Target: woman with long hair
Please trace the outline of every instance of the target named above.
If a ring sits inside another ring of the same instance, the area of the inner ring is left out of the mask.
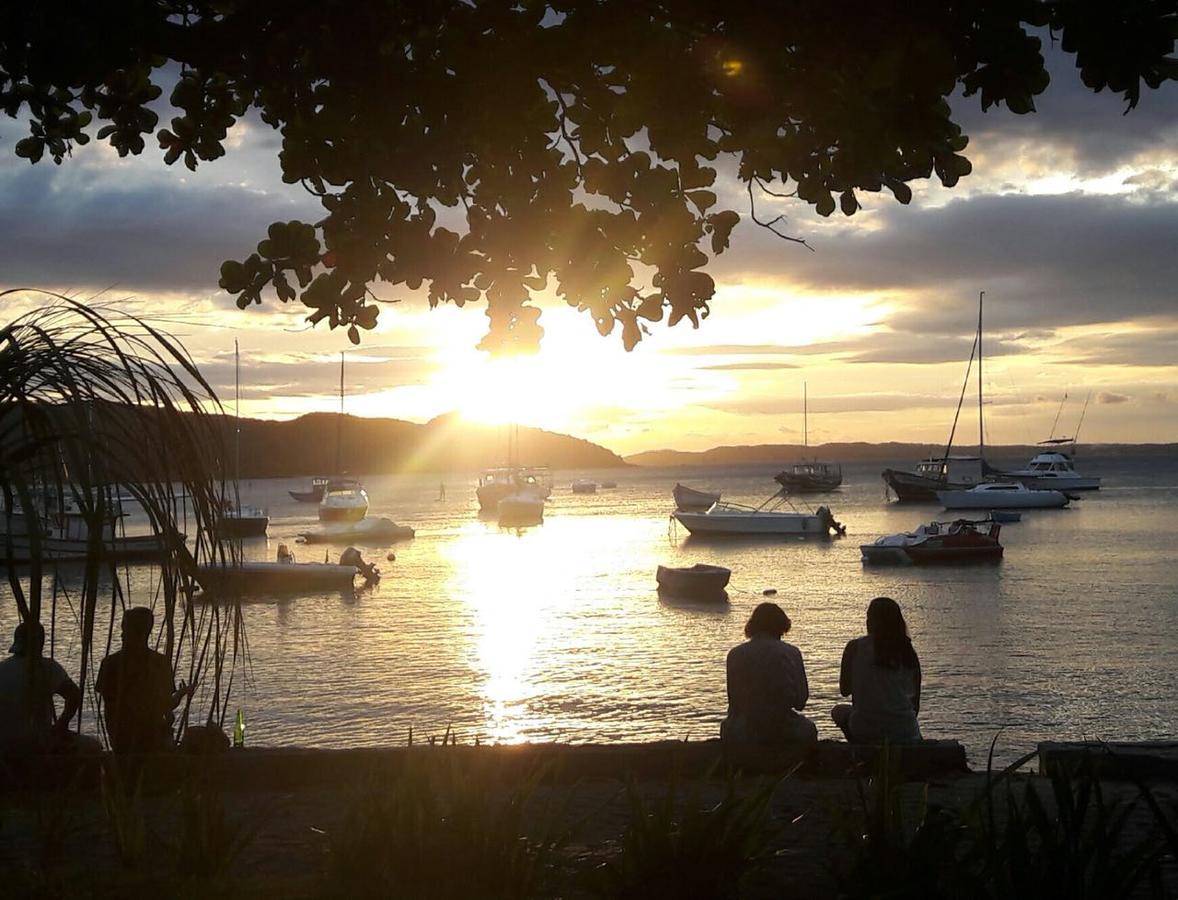
[[[849,741],[867,743],[912,743],[922,739],[917,719],[920,707],[921,679],[920,663],[908,634],[907,626],[898,603],[889,597],[877,597],[870,602],[867,613],[867,635],[849,641],[843,653],[840,672],[840,694],[852,697],[852,704],[837,704],[830,715]]]
[[[809,699],[808,683],[801,653],[795,646],[782,640],[793,624],[778,604],[764,602],[755,608],[745,627],[746,641],[736,646],[728,653],[726,665],[727,675],[728,714],[721,727],[721,734],[725,741],[746,746],[772,747],[814,743],[817,739],[817,729],[813,722],[798,713]]]

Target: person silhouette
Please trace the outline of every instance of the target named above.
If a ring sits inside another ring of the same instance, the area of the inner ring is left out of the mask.
[[[70,723],[81,707],[81,690],[56,660],[42,656],[45,634],[43,626],[38,622],[20,622],[15,629],[9,658],[0,662],[0,755],[23,756],[32,754],[70,750],[77,736],[68,731]],[[61,715],[55,717],[54,696],[62,697],[64,703]]]
[[[95,686],[103,701],[105,723],[112,750],[119,754],[160,752],[172,748],[172,713],[189,690],[183,683],[174,688],[172,667],[167,657],[147,646],[155,623],[150,608],[136,607],[125,611],[122,622],[122,648],[105,658],[101,664]]]

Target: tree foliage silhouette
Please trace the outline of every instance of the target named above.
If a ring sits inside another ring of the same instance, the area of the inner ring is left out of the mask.
[[[167,164],[197,165],[224,156],[229,130],[251,110],[282,135],[281,174],[320,197],[325,216],[315,223],[275,222],[252,254],[222,265],[220,283],[244,309],[267,293],[308,306],[310,322],[346,328],[353,342],[378,319],[372,284],[427,293],[430,305],[484,301],[491,326],[481,346],[494,352],[534,347],[542,334],[534,294],[549,289],[632,349],[651,322],[705,319],[715,286],[705,266],[725,250],[740,215],[717,201],[717,159],[729,159],[747,188],[752,218],[790,240],[778,221],[758,217],[754,203],[763,192],[787,193],[826,215],[855,213],[861,192],[889,191],[901,204],[911,201],[910,181],[934,176],[949,188],[970,171],[964,136],[946,99],[958,89],[982,105],[1028,114],[1049,82],[1040,35],[1045,33],[1075,60],[1085,86],[1120,92],[1132,109],[1142,90],[1174,77],[1175,0],[544,0],[122,0],[115,4],[7,4],[0,16],[0,109],[29,121],[30,133],[15,145],[19,157],[60,161],[93,136],[125,154],[139,154],[154,133]],[[159,128],[160,82],[171,83],[171,122]]]

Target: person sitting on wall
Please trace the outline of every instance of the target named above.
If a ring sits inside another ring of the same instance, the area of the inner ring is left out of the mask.
[[[840,672],[840,694],[852,697],[852,704],[838,704],[831,711],[831,717],[849,741],[860,743],[914,743],[922,739],[917,717],[920,709],[921,681],[920,662],[909,637],[905,620],[897,603],[889,597],[877,597],[870,602],[866,616],[867,635],[851,640],[844,650]]]
[[[745,627],[746,641],[728,652],[726,665],[727,673],[728,714],[721,727],[721,736],[727,742],[738,746],[759,748],[804,747],[816,743],[818,730],[813,722],[797,711],[804,708],[809,698],[808,684],[802,655],[796,646],[781,640],[793,625],[785,612],[775,603],[765,602],[755,608]]]
[[[112,750],[120,754],[161,752],[173,747],[172,728],[174,711],[189,689],[182,682],[178,688],[174,687],[172,667],[167,657],[147,646],[155,623],[151,609],[136,607],[125,611],[122,622],[122,648],[103,659],[95,685],[103,701],[105,723]]]
[[[15,629],[9,657],[0,662],[0,756],[18,756],[88,749],[91,739],[83,739],[69,730],[69,724],[81,707],[81,690],[56,660],[42,656],[45,634],[43,626],[38,622],[21,622]],[[55,715],[54,696],[62,697],[63,707],[60,716]]]

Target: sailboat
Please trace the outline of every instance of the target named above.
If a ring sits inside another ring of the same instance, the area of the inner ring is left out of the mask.
[[[358,480],[337,475],[327,481],[323,488],[318,511],[319,520],[323,522],[357,522],[367,515],[369,505],[368,497],[362,485]],[[342,444],[342,429],[344,417],[344,354],[341,352],[339,392],[340,411],[337,426],[336,473],[341,472]]]
[[[256,507],[241,505],[239,484],[240,474],[240,363],[238,342],[235,338],[235,405],[234,409],[235,425],[234,490],[234,502],[225,501],[220,523],[222,532],[225,536],[240,538],[265,536],[268,528],[269,517],[266,512]]]
[[[534,516],[536,512],[536,501],[539,500],[541,516],[543,502],[552,494],[551,475],[546,467],[525,467],[518,464],[518,425],[514,425],[508,435],[508,460],[506,466],[492,468],[485,470],[480,478],[476,493],[481,512],[499,514],[501,501],[515,497],[520,503],[509,505]]]
[[[842,474],[841,465],[814,459],[795,463],[789,468],[777,474],[774,479],[787,491],[793,493],[820,493],[837,489],[842,484]],[[806,383],[803,383],[804,446],[808,451],[808,397]]]
[[[882,471],[882,477],[889,490],[894,492],[899,501],[938,501],[938,492],[967,490],[983,482],[990,476],[1001,474],[985,462],[984,453],[982,359],[983,311],[984,290],[979,296],[978,324],[957,409],[944,454],[920,461],[912,472],[888,468]],[[978,425],[979,429],[978,452],[977,456],[951,455],[953,441],[975,356],[978,364]]]

